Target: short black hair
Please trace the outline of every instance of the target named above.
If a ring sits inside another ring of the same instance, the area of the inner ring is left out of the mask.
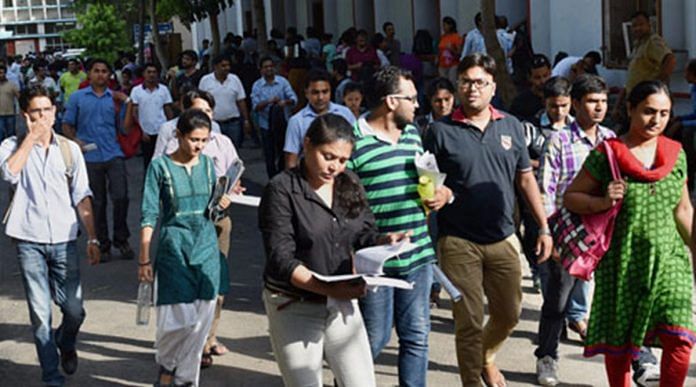
[[[447,16],[442,19],[442,22],[451,26],[452,28],[452,32],[457,32],[457,24],[455,19],[449,16]]]
[[[79,64],[79,60],[77,58],[73,57],[71,58],[69,58],[67,62],[70,63],[74,63]]]
[[[223,62],[223,61],[227,61],[231,64],[232,62],[229,56],[225,54],[220,54],[216,56],[215,56],[212,61],[212,65],[215,66]]]
[[[0,64],[0,70],[4,71],[5,73],[7,70],[7,66],[4,64]]]
[[[264,62],[271,61],[275,66],[275,62],[272,57],[268,55],[265,55],[260,58],[258,63],[260,68],[263,66]]]
[[[176,127],[179,132],[184,135],[189,133],[196,129],[205,128],[210,131],[212,127],[212,123],[211,120],[206,113],[198,109],[187,109],[180,115]]]
[[[198,89],[191,89],[186,91],[182,97],[182,105],[184,109],[188,109],[192,107],[194,99],[202,99],[206,101],[210,105],[211,109],[215,109],[215,101],[213,96],[208,92]]]
[[[696,59],[691,59],[688,63],[686,67],[686,72],[691,74],[696,75]]]
[[[187,56],[194,61],[198,61],[198,55],[195,51],[191,50],[184,50],[180,55],[181,57],[186,56]]]
[[[428,86],[426,90],[426,95],[429,101],[439,90],[446,90],[453,94],[455,93],[455,87],[449,79],[442,77],[440,77],[433,80]]]
[[[579,101],[587,94],[597,93],[608,94],[608,88],[604,79],[596,75],[586,73],[577,77],[573,83],[571,93],[571,98],[574,100]]]
[[[393,28],[394,24],[390,21],[387,21],[383,23],[382,27],[382,31],[386,33],[386,31],[387,27],[392,26]]]
[[[531,74],[531,71],[540,68],[544,67],[548,67],[550,69],[552,67],[549,60],[545,55],[541,54],[534,54],[532,57],[531,65],[529,68],[529,74]]]
[[[339,59],[335,59],[331,62],[333,66],[333,69],[340,74],[345,76],[347,73],[348,69],[346,60],[342,58],[337,58]]]
[[[372,108],[379,106],[386,97],[392,94],[396,94],[400,92],[399,85],[401,77],[408,80],[413,80],[412,74],[409,71],[401,69],[395,66],[390,65],[383,68],[374,73],[373,78],[373,82],[367,86],[372,86],[372,90],[366,93],[369,105]]]
[[[111,74],[112,70],[110,65],[106,60],[99,58],[94,58],[89,61],[87,65],[87,71],[90,72],[96,64],[103,64]]]
[[[324,81],[330,84],[330,74],[324,69],[316,68],[309,71],[305,85],[305,89],[309,88],[310,85],[315,82]]]
[[[485,72],[491,75],[495,79],[496,68],[496,64],[495,60],[491,57],[485,54],[479,53],[475,53],[467,56],[462,59],[457,68],[457,75],[460,75],[469,69],[475,67],[479,67],[483,68]]]
[[[160,65],[155,62],[148,62],[144,64],[143,65],[142,67],[143,71],[150,67],[151,67],[155,68],[158,74],[161,70],[161,69]]]
[[[367,31],[368,30],[363,29],[359,29],[361,30],[358,30],[356,36],[363,36],[367,38],[369,35]]]
[[[374,34],[370,42],[375,49],[379,48],[379,45],[383,42],[384,42],[386,38],[385,37],[382,33],[377,33],[375,34]]]
[[[557,76],[549,79],[543,86],[543,93],[544,99],[550,98],[561,97],[570,97],[572,88],[572,84],[566,77]]]
[[[595,64],[598,65],[602,63],[602,58],[601,54],[597,51],[591,51],[587,53],[586,53],[584,57],[592,59]]]
[[[475,16],[474,21],[476,26],[480,26],[482,22],[482,16],[481,12],[478,12]]]
[[[630,20],[633,20],[637,18],[642,16],[643,17],[647,20],[650,21],[650,17],[647,12],[639,10],[639,11],[634,12],[631,16]]]
[[[53,96],[51,92],[46,88],[41,85],[35,85],[24,89],[20,95],[19,101],[19,105],[22,111],[26,112],[30,103],[34,98],[41,97],[45,97],[50,100],[52,105],[55,105],[55,101]]]
[[[358,91],[362,94],[364,94],[362,86],[361,83],[349,81],[345,86],[343,90],[343,95],[344,97],[348,94],[352,92]]]

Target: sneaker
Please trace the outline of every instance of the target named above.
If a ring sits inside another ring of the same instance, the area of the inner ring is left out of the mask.
[[[119,251],[121,259],[127,260],[131,260],[135,258],[135,254],[133,250],[128,243],[123,243],[125,244],[119,244],[115,246]]]
[[[537,379],[539,384],[543,386],[554,386],[559,383],[558,374],[558,362],[550,356],[546,356],[537,360]]]
[[[660,377],[660,369],[658,365],[653,363],[642,363],[639,367],[633,374],[633,379],[636,384],[641,387],[656,387],[659,385]]]

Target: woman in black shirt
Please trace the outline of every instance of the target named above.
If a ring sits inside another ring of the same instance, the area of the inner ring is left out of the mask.
[[[267,257],[264,276],[265,286],[263,297],[268,318],[271,343],[286,386],[323,386],[322,361],[324,356],[340,386],[375,386],[374,371],[367,335],[356,299],[366,293],[364,281],[321,282],[311,272],[323,275],[353,274],[352,254],[355,249],[376,244],[393,242],[405,238],[405,234],[379,235],[363,189],[356,175],[344,169],[354,146],[353,130],[349,123],[338,115],[326,114],[317,118],[310,126],[304,140],[304,156],[298,167],[285,171],[274,178],[265,189],[259,210],[259,220]]]

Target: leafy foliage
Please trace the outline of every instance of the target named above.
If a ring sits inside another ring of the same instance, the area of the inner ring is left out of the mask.
[[[235,0],[194,0],[190,1],[178,0],[159,0],[157,4],[157,14],[163,19],[168,19],[174,16],[178,16],[185,23],[191,23],[202,20],[211,15],[218,15],[225,9],[233,5]]]
[[[118,14],[116,8],[112,5],[105,2],[99,2],[89,5],[85,10],[76,15],[78,25],[76,29],[64,32],[63,37],[66,41],[77,47],[86,48],[85,55],[91,57],[98,57],[106,60],[110,63],[114,62],[118,56],[118,52],[131,50],[130,41],[127,31],[126,22]]]

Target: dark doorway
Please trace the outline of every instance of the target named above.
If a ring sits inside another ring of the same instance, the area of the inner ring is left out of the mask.
[[[320,0],[312,0],[312,26],[321,34],[325,33],[324,18],[324,11],[323,2]]]

